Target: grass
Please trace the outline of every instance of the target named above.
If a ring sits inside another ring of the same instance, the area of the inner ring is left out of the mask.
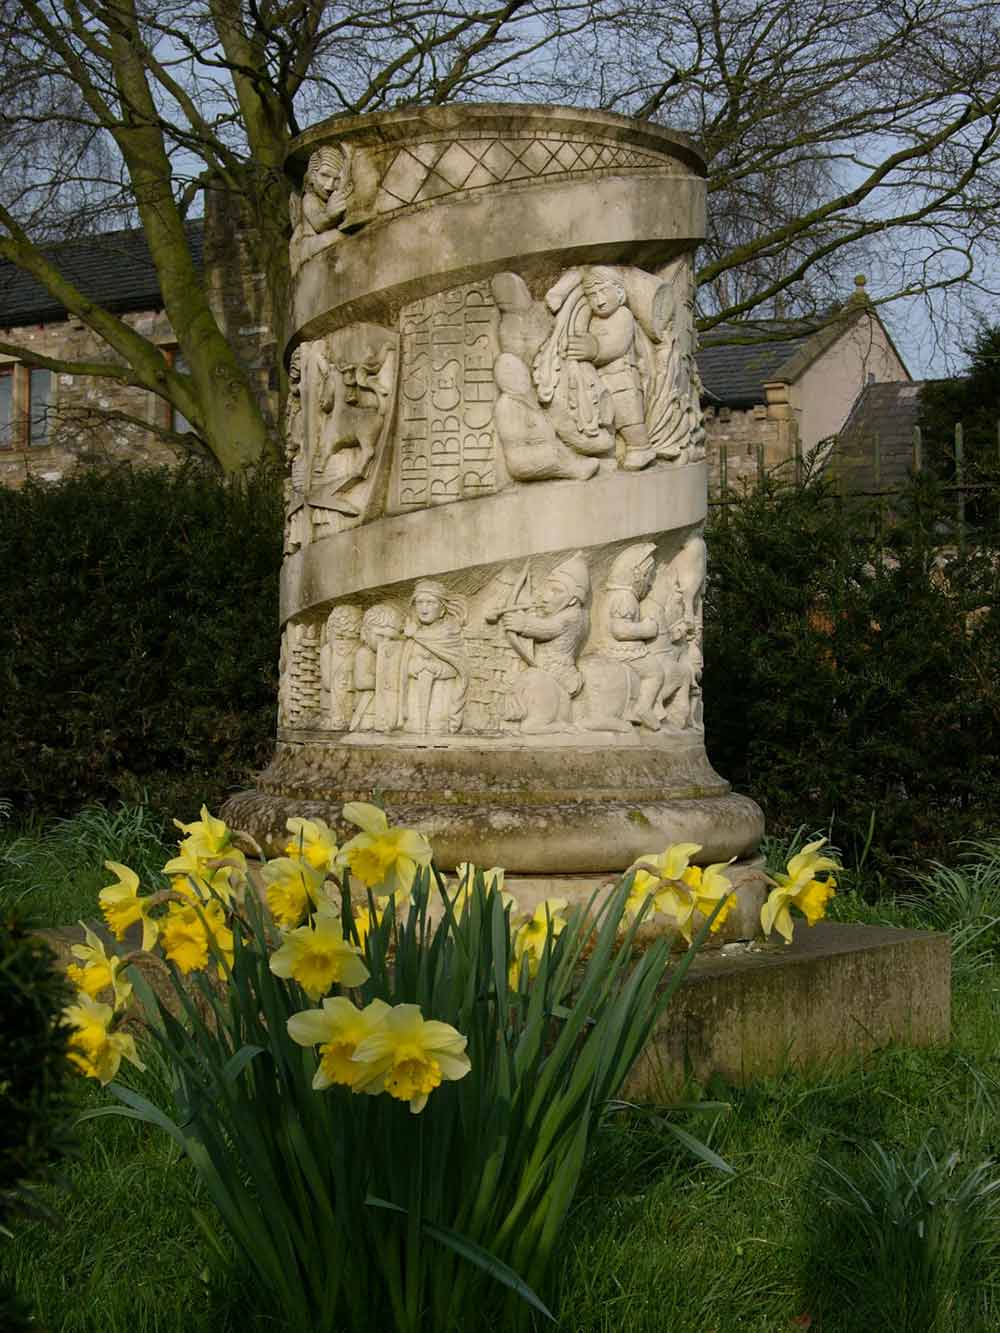
[[[561,1333],[764,1333],[801,1328],[837,1333],[994,1333],[1000,1326],[1000,1220],[993,1204],[1000,1146],[1000,963],[993,934],[985,930],[970,954],[976,966],[956,969],[953,1039],[949,1046],[915,1051],[894,1046],[822,1071],[788,1072],[741,1089],[710,1085],[702,1094],[731,1104],[727,1115],[672,1119],[707,1141],[736,1171],[730,1178],[693,1159],[653,1116],[612,1115],[597,1137],[582,1193],[565,1230],[563,1263],[550,1297]],[[9,1270],[51,1333],[230,1333],[252,1326],[252,1285],[229,1291],[208,1278],[208,1246],[191,1222],[191,1208],[201,1206],[193,1173],[162,1135],[137,1124],[104,1118],[81,1127],[81,1156],[67,1172],[68,1190],[48,1195],[65,1222],[56,1233],[40,1225],[20,1227],[6,1254]],[[1000,843],[961,848],[948,877],[929,866],[899,900],[865,903],[863,878],[844,876],[835,904],[839,916],[948,929],[960,943],[963,928],[989,919],[997,905],[985,864],[1000,865]],[[943,1275],[941,1290],[928,1305],[905,1300],[900,1276],[908,1263],[914,1271]],[[51,882],[52,904],[73,904],[65,920],[94,910],[65,871]],[[0,894],[26,891],[22,870],[31,848],[20,842],[21,867],[0,856]],[[121,837],[122,861],[130,835],[160,865],[167,849],[148,844],[140,822],[138,833]],[[102,1104],[107,1094],[80,1083],[81,1108]],[[92,847],[87,865],[100,867],[106,847]],[[153,1067],[142,1077],[148,1089],[159,1077]],[[967,883],[955,889],[956,869]]]

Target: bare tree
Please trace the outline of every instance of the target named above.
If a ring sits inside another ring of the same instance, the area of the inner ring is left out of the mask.
[[[3,134],[0,140],[0,256],[26,269],[108,345],[114,363],[78,363],[34,356],[7,342],[0,350],[58,371],[107,375],[159,395],[176,408],[225,469],[236,469],[276,449],[248,378],[213,314],[191,250],[186,220],[197,199],[212,191],[243,212],[276,319],[282,316],[288,284],[286,148],[301,126],[329,113],[476,98],[560,101],[606,107],[686,128],[702,142],[709,166],[711,232],[699,268],[703,328],[772,315],[778,301],[797,313],[819,315],[860,253],[879,270],[884,297],[932,292],[975,277],[984,248],[996,234],[1000,113],[1000,23],[993,0],[665,0],[652,8],[639,0],[414,0],[73,0],[0,0],[0,80]],[[159,347],[74,287],[45,247],[55,237],[113,224],[141,224],[158,274],[164,304],[189,371],[171,365]]]

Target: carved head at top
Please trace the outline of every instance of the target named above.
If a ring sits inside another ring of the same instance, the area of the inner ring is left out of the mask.
[[[346,604],[335,607],[329,614],[327,621],[327,633],[329,638],[338,640],[347,639],[356,640],[359,636],[362,618],[361,608],[351,604]]]
[[[343,178],[346,173],[347,157],[341,149],[331,144],[316,149],[310,157],[304,179],[303,185],[304,191],[310,191],[326,201],[337,187],[343,187]]]
[[[589,595],[590,587],[589,571],[586,562],[581,552],[577,553],[550,572],[541,589],[540,598],[543,610],[548,614],[555,614],[574,604],[584,605]]]
[[[601,266],[591,266],[583,269],[581,273],[581,285],[593,312],[600,317],[607,317],[624,305],[626,300],[626,291],[617,272],[613,269]]]
[[[421,624],[428,625],[437,621],[445,614],[447,603],[447,592],[443,585],[433,580],[420,580],[416,585],[410,600],[415,616]]]
[[[365,612],[361,626],[361,639],[370,650],[376,651],[380,643],[398,639],[402,628],[402,618],[399,611],[389,603],[380,603],[371,607]]]
[[[616,558],[611,568],[607,585],[609,589],[622,588],[631,590],[637,599],[641,601],[651,590],[655,569],[655,545],[651,543],[640,543],[629,547]]]

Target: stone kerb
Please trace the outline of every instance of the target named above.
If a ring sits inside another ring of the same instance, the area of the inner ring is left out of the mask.
[[[532,877],[621,871],[638,855],[673,841],[700,842],[703,861],[752,856],[764,827],[759,809],[713,773],[705,753],[700,679],[707,466],[694,350],[692,252],[704,230],[704,165],[684,136],[606,113],[519,106],[455,106],[332,119],[300,136],[288,161],[300,188],[293,203],[291,333],[286,351],[291,385],[285,424],[288,464],[278,748],[258,787],[231,800],[228,816],[273,846],[288,814],[313,812],[337,823],[341,802],[380,791],[393,818],[427,831],[445,868],[460,860],[502,864]]]

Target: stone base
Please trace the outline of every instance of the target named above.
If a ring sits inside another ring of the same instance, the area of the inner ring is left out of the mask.
[[[824,922],[811,929],[799,923],[791,946],[780,944],[749,950],[737,947],[698,956],[629,1078],[624,1095],[631,1100],[656,1101],[670,1096],[689,1073],[701,1083],[716,1074],[739,1086],[756,1077],[776,1074],[790,1066],[806,1067],[871,1051],[893,1041],[918,1047],[948,1041],[950,1033],[951,945],[945,934]]]
[[[230,826],[247,831],[272,855],[286,843],[285,822],[289,816],[321,817],[345,837],[357,832],[340,817],[344,802],[382,798],[391,824],[415,828],[430,837],[438,866],[449,871],[464,860],[531,877],[618,874],[641,856],[659,853],[670,843],[691,842],[702,845],[696,861],[703,864],[753,856],[763,833],[763,815],[752,799],[734,794],[708,764],[701,735],[680,741],[675,737],[637,747],[616,745],[504,747],[456,746],[452,740],[424,747],[279,740],[274,761],[258,780],[257,789],[230,797],[221,811]]]

